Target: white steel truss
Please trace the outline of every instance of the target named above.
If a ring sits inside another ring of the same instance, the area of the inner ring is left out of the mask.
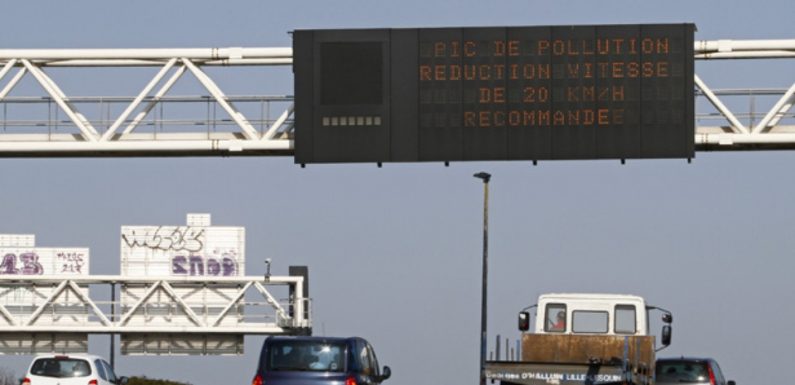
[[[242,66],[254,67],[287,66],[292,65],[292,50],[288,47],[264,48],[237,48],[170,49],[0,49],[0,156],[113,156],[262,155],[291,156],[294,150],[293,96],[234,95],[226,95],[205,69],[215,67],[231,71]],[[795,83],[785,89],[713,90],[697,75],[695,94],[708,102],[717,112],[696,114],[696,150],[742,150],[772,148],[795,148],[795,116],[790,111],[795,101]],[[68,96],[48,73],[52,69],[68,67],[96,68],[107,67],[160,67],[159,71],[133,97],[102,97]],[[695,60],[780,59],[795,59],[795,39],[787,40],[730,40],[696,41]],[[168,119],[157,115],[156,110],[165,104],[197,104],[206,106],[206,110],[192,118]],[[175,96],[167,94],[184,74],[191,74],[208,94],[195,96]],[[47,95],[39,97],[15,97],[10,94],[25,76],[31,76]],[[15,119],[8,116],[9,107],[47,104],[48,118],[37,116]],[[732,111],[720,97],[748,97],[752,108],[745,112]],[[115,106],[116,110],[107,109],[104,116],[89,118],[78,109],[86,105]],[[778,95],[778,100],[764,113],[755,111],[756,97]],[[242,104],[260,106],[257,118],[237,107]],[[280,111],[271,117],[271,105]]]
[[[795,101],[795,82],[787,89],[711,90],[698,76],[694,76],[698,95],[703,97],[717,110],[717,114],[697,114],[696,148],[703,150],[790,149],[795,148],[795,125],[793,121],[794,115],[790,111]],[[795,58],[795,39],[788,40],[732,40],[700,41],[695,43],[695,58],[700,60],[731,59],[748,59]],[[718,96],[745,97],[749,99],[749,111],[743,114],[748,120],[747,124],[742,123],[739,114],[728,108]],[[756,98],[762,96],[779,96],[776,102],[765,113],[755,113],[754,108]],[[700,124],[708,120],[716,120],[726,123],[715,126]]]
[[[289,65],[293,61],[291,48],[210,48],[206,49],[88,49],[0,50],[0,104],[4,106],[0,139],[0,156],[139,156],[224,155],[292,155],[292,96],[227,96],[204,68],[213,67],[228,69],[244,66],[260,66]],[[47,68],[80,67],[141,67],[146,66],[161,68],[135,97],[69,97],[47,72]],[[212,112],[208,106],[206,117],[172,120],[153,117],[154,109],[166,103],[208,104],[213,101]],[[48,114],[54,113],[57,117],[17,119],[10,119],[6,116],[9,105],[53,103],[56,108],[48,108]],[[166,95],[185,73],[191,73],[208,95],[171,97]],[[77,105],[98,104],[126,105],[116,117],[88,119]],[[47,94],[43,97],[14,97],[8,96],[28,73]],[[274,120],[261,114],[258,119],[248,118],[236,103],[258,104],[269,116],[271,104],[284,109]],[[157,127],[154,131],[144,133],[143,125]],[[217,106],[226,118],[215,118]],[[180,126],[181,130],[169,130],[169,126]],[[147,125],[146,117],[153,118]],[[68,128],[77,128],[73,133]]]
[[[267,334],[305,334],[311,331],[310,301],[303,293],[304,278],[300,276],[240,277],[189,278],[157,277],[92,276],[67,278],[55,276],[0,276],[0,334],[41,333],[65,334],[74,333],[97,334],[198,334],[209,335],[232,334],[236,335]],[[139,288],[143,294],[139,299],[122,294],[118,300],[101,300],[91,293],[87,285],[113,284],[124,289]],[[222,293],[223,301],[218,301],[219,296],[195,295],[200,290],[233,289],[234,296]],[[289,288],[290,296],[278,301],[269,289],[279,286]]]

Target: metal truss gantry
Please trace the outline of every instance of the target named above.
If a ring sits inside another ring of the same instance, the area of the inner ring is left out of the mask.
[[[738,89],[712,90],[696,74],[695,79],[697,95],[705,97],[718,113],[697,113],[696,135],[695,142],[697,150],[741,150],[764,149],[795,149],[795,125],[793,121],[795,114],[790,112],[795,100],[795,81],[788,89]],[[773,59],[795,59],[795,39],[788,40],[733,40],[699,41],[695,43],[695,59],[700,60]],[[743,113],[733,112],[718,96],[743,97],[748,99],[748,110]],[[757,97],[779,97],[766,112],[755,112],[755,106]],[[720,125],[702,125],[708,121],[718,121]],[[741,120],[747,120],[747,125]]]
[[[41,49],[0,50],[0,103],[2,107],[0,142],[0,156],[174,156],[197,155],[292,155],[292,96],[227,96],[205,70],[211,66],[229,70],[246,66],[291,65],[292,48],[210,48],[205,49]],[[52,68],[87,68],[134,67],[160,67],[159,72],[133,97],[69,97],[47,72]],[[168,103],[207,105],[207,111],[185,119],[165,119],[155,113],[155,108]],[[208,94],[198,96],[167,96],[168,92],[185,73],[191,73]],[[47,94],[41,97],[14,97],[8,96],[28,73]],[[47,104],[45,111],[17,118],[9,118],[9,106]],[[236,105],[244,103],[259,105],[261,112],[256,120],[247,115]],[[284,111],[272,120],[269,115],[271,105],[284,106]],[[95,110],[95,117],[90,119],[80,110],[87,105]],[[222,117],[215,115],[220,109]],[[122,110],[113,109],[124,105]]]
[[[303,334],[311,329],[310,303],[303,293],[304,276],[240,277],[185,277],[133,277],[100,275],[83,277],[0,275],[0,333],[12,333],[165,334]],[[119,298],[111,301],[106,290],[99,295],[89,290],[89,285],[115,285],[121,289]],[[290,289],[288,298],[277,299],[270,289],[281,286]]]
[[[226,95],[208,73],[209,68],[232,72],[242,67],[291,66],[292,50],[288,47],[270,48],[140,49],[24,49],[0,50],[0,157],[25,156],[168,156],[204,155],[211,156],[258,155],[291,156],[294,152],[293,96]],[[779,148],[795,149],[795,125],[790,110],[795,100],[795,82],[787,89],[712,89],[696,74],[694,92],[714,107],[715,112],[697,112],[695,141],[697,150],[741,150]],[[132,97],[68,96],[48,72],[75,67],[85,68],[136,67],[157,67],[159,71]],[[795,59],[795,39],[789,40],[732,40],[698,41],[694,44],[696,60]],[[185,73],[191,73],[208,94],[195,96],[169,96],[169,91]],[[170,119],[159,113],[165,104],[187,104],[203,106],[190,118]],[[29,74],[47,95],[33,97],[11,96],[12,91]],[[45,105],[46,109],[16,118],[10,110],[23,105]],[[767,112],[756,112],[757,98],[777,98]],[[735,103],[730,109],[721,98],[738,97],[749,99],[747,103]],[[245,112],[241,105],[254,105],[254,112]],[[82,110],[91,108],[95,113],[90,119]],[[271,105],[280,111],[271,117]],[[738,112],[744,105],[749,105],[748,111]]]

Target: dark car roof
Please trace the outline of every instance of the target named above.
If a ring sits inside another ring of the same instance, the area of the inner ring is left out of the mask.
[[[270,336],[267,340],[284,341],[306,341],[310,342],[317,341],[340,342],[348,342],[346,341],[361,339],[360,337],[337,337],[315,336]]]

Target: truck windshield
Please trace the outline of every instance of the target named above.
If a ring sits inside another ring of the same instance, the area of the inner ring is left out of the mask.
[[[328,372],[344,372],[345,343],[341,342],[313,341],[288,341],[271,341],[268,348],[267,360],[266,367],[272,371],[305,371]]]
[[[572,316],[573,320],[572,329],[575,333],[596,333],[603,334],[608,332],[608,312],[604,311],[596,311],[574,310]]]

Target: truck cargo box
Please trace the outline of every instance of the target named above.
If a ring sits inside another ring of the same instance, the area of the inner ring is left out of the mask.
[[[504,384],[541,385],[597,385],[623,383],[644,385],[653,383],[654,365],[654,336],[581,335],[564,334],[560,335],[538,334],[523,334],[521,361],[491,361],[486,364],[486,378],[500,381]]]
[[[652,367],[654,362],[654,336],[631,336],[609,335],[536,334],[524,333],[522,337],[522,361],[535,362],[584,364],[596,362],[605,363],[616,362],[627,358],[629,363],[632,367]]]

